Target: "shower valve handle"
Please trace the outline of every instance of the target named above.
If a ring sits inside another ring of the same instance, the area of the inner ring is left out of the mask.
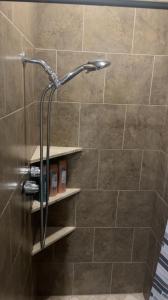
[[[22,183],[22,192],[26,194],[27,195],[31,195],[35,194],[39,192],[39,185],[34,181],[30,181],[28,180]]]
[[[30,170],[29,173],[30,171],[30,176],[34,178],[39,177],[40,177],[40,168],[36,166],[31,166],[29,170]]]

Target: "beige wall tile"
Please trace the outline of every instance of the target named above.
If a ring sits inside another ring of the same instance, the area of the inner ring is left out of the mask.
[[[67,49],[76,50],[80,50],[82,46],[82,6],[72,5],[61,5],[39,4],[38,7],[38,14],[35,20],[34,19],[35,29],[34,42],[37,47],[46,48]],[[41,31],[43,33],[41,36]]]
[[[34,40],[34,29],[33,19],[35,19],[37,14],[37,7],[35,3],[27,3],[13,2],[13,20],[16,25],[25,35],[32,43]]]
[[[2,11],[8,18],[12,19],[12,2],[10,2],[0,1],[0,11]]]
[[[19,56],[22,51],[21,37],[12,24],[4,17],[2,17],[1,22],[1,32],[0,34],[3,41],[1,48],[1,58],[4,65],[4,72],[3,81],[5,79],[5,86],[6,108],[6,112],[8,113],[13,111],[23,106],[23,91],[24,87],[23,80],[23,65]]]
[[[122,105],[102,105],[90,104],[86,104],[81,106],[80,125],[80,146],[87,148],[109,148],[118,149],[122,147],[123,135],[124,127],[125,111],[126,107]]]
[[[159,54],[168,54],[168,29],[167,31],[168,25],[168,12],[165,10],[157,10],[141,9],[137,9],[135,28],[134,39],[134,53],[138,53]]]
[[[127,55],[108,55],[108,58],[111,62],[111,66],[107,69],[105,87],[105,102],[112,103],[120,104],[124,103],[133,104],[149,103],[150,86],[151,82],[152,70],[152,61],[153,61],[152,57],[147,56]]]
[[[124,151],[120,150],[102,150],[100,154],[99,180],[99,188],[104,189],[110,189],[115,190],[119,189],[124,190],[124,189],[129,190],[134,190],[138,188],[139,182],[140,171],[141,155],[141,151],[134,151],[128,150]]]
[[[137,148],[144,149],[151,149],[156,150],[161,148],[162,142],[162,132],[163,126],[165,121],[166,113],[165,107],[159,106],[152,106],[148,105],[140,106],[133,106],[127,106],[127,111],[125,129],[124,144],[124,148],[129,149],[133,149]]]
[[[103,7],[93,6],[89,6],[85,8],[84,21],[84,50],[100,51],[117,52],[122,52],[127,53],[131,51],[133,31],[134,13],[134,9],[130,8],[124,9],[126,8]]]
[[[168,83],[168,57],[166,56],[157,56],[156,55],[155,60],[154,70],[152,87],[151,96],[151,104],[168,104]]]
[[[74,79],[62,87],[58,92],[58,99],[62,101],[71,101],[84,102],[82,103],[89,102],[103,102],[103,98],[104,76],[104,70],[96,72],[91,72],[89,75],[84,72],[79,75]],[[104,59],[104,54],[93,53],[71,52],[64,52],[59,52],[57,57],[58,61],[58,65],[57,69],[59,77],[63,77],[66,73],[72,70],[78,66],[93,60],[100,59]]]

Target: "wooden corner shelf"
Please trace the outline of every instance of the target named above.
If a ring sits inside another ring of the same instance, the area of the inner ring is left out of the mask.
[[[64,237],[68,235],[75,230],[75,227],[71,226],[72,227],[68,226],[69,227],[64,227],[60,228],[56,231],[52,233],[47,236],[46,237],[45,242],[45,246],[42,250],[40,242],[36,242],[33,246],[32,252],[32,256],[33,256],[45,249],[51,245],[58,241]]]
[[[63,156],[68,155],[75,153],[83,151],[82,150],[82,148],[78,147],[63,147],[51,146],[50,149],[50,159]],[[32,164],[40,161],[40,146],[37,146],[29,162]],[[43,160],[47,159],[46,158],[46,146],[44,146],[43,149]]]
[[[79,193],[80,191],[80,189],[78,188],[67,188],[65,192],[61,193],[59,193],[55,196],[50,196],[49,199],[48,206],[50,206],[62,200]],[[32,206],[32,213],[36,212],[40,210],[40,202],[36,200],[34,200]],[[43,207],[47,206],[46,205],[44,201]]]

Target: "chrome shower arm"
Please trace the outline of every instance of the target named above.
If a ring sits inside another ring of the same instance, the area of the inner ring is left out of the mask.
[[[76,76],[83,71],[84,71],[84,65],[82,65],[78,67],[64,76],[63,78],[59,80],[61,85],[63,85],[72,79]]]
[[[45,71],[48,75],[49,76],[49,80],[54,83],[54,84],[57,89],[60,85],[60,81],[59,81],[57,76],[55,72],[52,69],[44,60],[40,59],[31,59],[24,57],[21,59],[23,60],[23,64],[26,63],[33,63],[41,66]]]

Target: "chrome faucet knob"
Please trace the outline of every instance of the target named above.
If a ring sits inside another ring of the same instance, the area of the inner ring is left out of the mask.
[[[36,166],[31,166],[30,169],[30,176],[36,178],[40,176],[40,168]]]
[[[22,190],[22,192],[26,194],[26,195],[30,195],[35,194],[39,192],[39,185],[34,181],[26,181],[21,184]]]

